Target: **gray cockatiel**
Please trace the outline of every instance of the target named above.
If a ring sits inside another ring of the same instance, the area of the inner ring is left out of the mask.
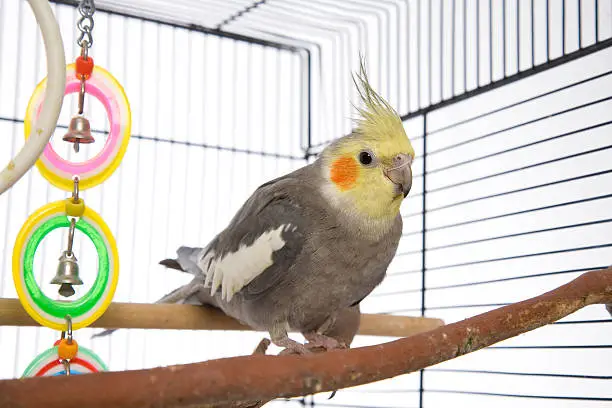
[[[194,274],[193,281],[165,296],[160,302],[181,302],[212,305],[254,329],[269,332],[273,344],[300,353],[307,353],[310,347],[337,348],[342,342],[351,341],[355,333],[345,336],[332,333],[339,316],[355,317],[355,307],[382,281],[397,249],[402,230],[400,206],[411,187],[414,152],[398,114],[370,87],[363,66],[355,82],[363,103],[356,129],[352,134],[333,141],[313,163],[260,186],[245,203],[228,225],[204,248],[179,247],[176,259],[162,260],[160,264]],[[304,345],[289,338],[287,333],[291,330],[302,333],[309,343]]]

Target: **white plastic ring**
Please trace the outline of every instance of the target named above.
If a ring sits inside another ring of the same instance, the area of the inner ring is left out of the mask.
[[[20,151],[0,173],[0,195],[13,185],[35,164],[47,145],[56,127],[63,101],[66,77],[66,65],[63,42],[61,36],[58,23],[47,0],[28,0],[41,31],[45,48],[46,55],[48,84],[45,93],[45,97],[40,116],[32,130],[31,134]]]

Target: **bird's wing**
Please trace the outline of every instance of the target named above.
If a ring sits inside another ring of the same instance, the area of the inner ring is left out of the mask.
[[[219,290],[223,300],[230,301],[235,294],[241,290],[246,297],[257,296],[278,283],[287,272],[302,249],[309,224],[306,219],[299,198],[306,189],[296,178],[284,177],[261,186],[247,201],[227,227],[205,249],[201,250],[195,260],[192,253],[185,251],[205,275],[205,285],[210,285],[212,296]]]

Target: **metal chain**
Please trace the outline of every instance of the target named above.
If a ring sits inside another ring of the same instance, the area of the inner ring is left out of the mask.
[[[78,7],[78,10],[81,16],[77,23],[77,27],[81,33],[76,43],[81,47],[91,48],[93,41],[92,33],[94,26],[93,14],[96,12],[94,0],[81,0]]]

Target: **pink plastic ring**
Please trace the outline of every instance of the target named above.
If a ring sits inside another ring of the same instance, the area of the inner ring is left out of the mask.
[[[110,125],[110,131],[103,148],[96,156],[82,163],[73,163],[62,158],[53,148],[51,142],[47,145],[41,157],[37,162],[37,166],[44,177],[54,185],[67,191],[73,191],[73,176],[78,175],[80,179],[79,188],[83,190],[99,184],[106,180],[118,167],[126,151],[130,136],[131,126],[131,114],[127,98],[122,87],[107,71],[95,65],[91,76],[86,83],[86,92],[92,95],[102,103],[105,108]],[[26,139],[30,134],[32,113],[36,111],[36,119],[40,113],[46,84],[46,77],[37,87],[31,98],[26,112],[25,123],[25,131]],[[68,64],[67,73],[65,95],[80,91],[80,80],[76,77],[75,64]]]

